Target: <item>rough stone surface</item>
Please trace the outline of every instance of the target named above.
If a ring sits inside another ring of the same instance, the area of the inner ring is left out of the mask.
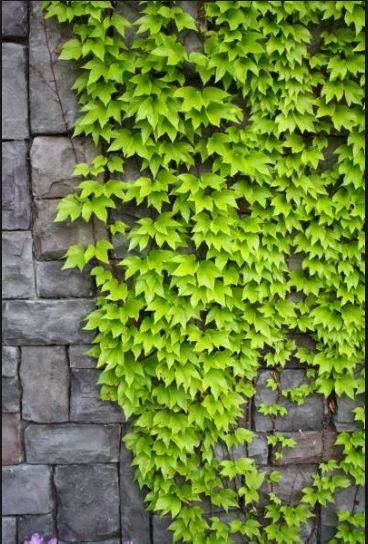
[[[21,38],[26,36],[28,31],[27,8],[27,1],[11,0],[13,1],[5,1],[1,2],[2,20],[2,37],[12,37]]]
[[[27,88],[25,72],[26,68],[26,49],[23,45],[12,43],[2,43],[2,79],[3,83],[2,88],[2,139],[23,139],[28,138],[29,133],[28,128]]]
[[[22,347],[22,353],[20,369],[20,375],[23,392],[23,419],[39,422],[62,422],[68,420],[69,400],[69,372],[65,348],[60,346],[46,347],[36,347]]]
[[[321,538],[320,540],[321,544],[326,544],[334,537],[338,519],[337,514],[338,510],[346,510],[351,512],[354,508],[354,513],[365,512],[365,492],[364,487],[351,486],[351,487],[344,489],[338,489],[334,495],[335,503],[331,503],[321,509]]]
[[[13,377],[17,376],[18,364],[18,348],[11,346],[2,346],[2,377]]]
[[[15,465],[20,463],[22,459],[21,440],[21,427],[19,414],[2,414],[2,465]]]
[[[3,340],[5,344],[16,345],[38,345],[57,344],[61,345],[73,343],[81,344],[90,342],[93,336],[90,332],[82,331],[81,321],[94,307],[93,301],[82,299],[77,300],[57,301],[48,300],[40,301],[11,301],[3,303]]]
[[[23,142],[2,142],[2,228],[8,230],[21,230],[30,228],[31,212],[31,201],[28,176],[27,157],[27,145]]]
[[[2,511],[3,515],[39,514],[48,513],[53,509],[53,501],[51,485],[51,468],[47,466],[17,465],[19,466],[4,467],[2,484],[3,500]]]
[[[36,425],[30,424],[25,431],[25,442],[26,458],[28,463],[39,464],[48,463],[52,464],[95,463],[118,462],[119,458],[120,434],[120,425],[67,424],[57,425]]]
[[[129,541],[136,542],[140,544],[151,544],[150,535],[150,521],[148,512],[145,511],[142,493],[139,488],[138,483],[134,481],[134,469],[131,465],[132,459],[132,454],[122,443],[120,455],[120,496],[125,498],[121,502],[121,521],[122,541]]]
[[[324,462],[332,458],[337,458],[341,457],[341,448],[335,447],[336,433],[332,432],[304,431],[302,432],[287,432],[281,433],[285,436],[296,440],[296,446],[292,448],[283,448],[278,445],[273,449],[272,462],[276,465],[283,465],[295,463],[317,463]],[[282,452],[283,458],[278,460],[274,457],[276,452]]]
[[[54,19],[48,20],[44,23],[41,17],[40,3],[32,2],[31,6],[29,47],[30,67],[30,95],[31,117],[31,129],[33,134],[56,134],[65,133],[72,125],[77,116],[78,107],[76,97],[71,87],[78,75],[77,66],[71,62],[57,61],[57,52],[60,48],[62,43],[71,37],[68,25],[61,25]],[[52,58],[53,71],[51,67],[50,54]],[[61,102],[60,108],[59,97]],[[65,116],[66,126],[64,121]]]
[[[5,544],[16,544],[16,518],[14,517],[3,517],[2,520],[2,543]]]
[[[96,369],[96,360],[90,356],[86,355],[86,351],[88,351],[91,346],[81,345],[76,345],[74,346],[70,346],[69,351],[69,360],[71,368],[91,368]]]
[[[324,413],[324,409],[322,397],[316,394],[307,397],[303,405],[299,406],[287,400],[285,397],[281,397],[278,402],[287,409],[287,415],[276,417],[275,430],[283,431],[316,430],[322,430],[322,422]],[[272,377],[272,371],[261,371],[257,386],[257,391],[255,397],[255,427],[257,431],[269,431],[273,428],[271,418],[258,413],[257,407],[263,403],[271,405],[277,401],[277,392],[266,387],[267,380]],[[281,389],[295,388],[306,382],[305,374],[303,370],[290,370],[282,371],[280,381]]]
[[[30,153],[32,168],[32,192],[35,197],[40,198],[53,198],[62,197],[75,190],[81,179],[71,176],[77,162],[86,162],[90,164],[96,154],[96,150],[91,144],[87,144],[85,140],[80,138],[73,139],[73,146],[70,139],[65,137],[53,137],[43,136],[34,138]]]
[[[87,245],[94,243],[94,236],[92,224],[79,220],[71,224],[67,222],[57,223],[52,223],[56,216],[56,209],[59,199],[50,199],[48,200],[35,200],[33,204],[34,220],[34,241],[36,257],[40,260],[49,260],[62,258],[65,254],[70,245],[77,244]],[[101,222],[98,221],[95,228],[96,240],[103,237],[105,233]]]
[[[277,468],[281,475],[281,479],[279,483],[273,485],[273,491],[281,500],[293,505],[298,503],[300,499],[300,493],[303,488],[311,485],[313,475],[317,470],[317,466],[304,464],[306,465],[293,465]],[[268,494],[271,490],[270,484],[266,483],[260,488],[260,504],[263,505],[267,504],[268,500]],[[275,469],[273,469],[268,467],[261,471],[268,473]]]
[[[261,465],[266,465],[268,461],[268,448],[266,436],[261,434],[257,434],[254,438],[252,442],[247,445],[248,455],[253,458],[256,464]]]
[[[40,298],[66,298],[70,297],[79,298],[93,296],[95,291],[92,279],[86,271],[82,273],[77,269],[70,269],[62,270],[63,261],[46,261],[36,263],[36,275],[37,293]]]
[[[363,406],[364,402],[364,399],[362,395],[358,396],[355,400],[351,399],[345,395],[341,395],[337,400],[337,411],[334,417],[334,421],[335,427],[338,432],[353,431],[360,427],[362,425],[354,420],[354,415],[353,410],[359,406]]]
[[[20,394],[19,383],[18,378],[2,378],[2,411],[9,413],[19,412],[20,404]]]
[[[97,382],[100,371],[96,369],[73,369],[71,372],[71,388],[70,417],[71,421],[82,422],[108,423],[121,422],[124,420],[123,413],[120,407],[115,403],[100,400],[99,395],[99,388]]]
[[[162,518],[157,515],[153,515],[152,521],[153,531],[153,542],[161,544],[172,544],[173,540],[172,533],[168,529],[171,522],[170,518],[164,516]]]
[[[55,470],[55,483],[58,499],[57,522],[60,539],[69,541],[101,540],[118,535],[119,529],[119,501],[118,474],[116,465],[79,465],[57,466]]]
[[[44,537],[46,542],[51,538],[55,536],[55,525],[54,520],[52,514],[45,514],[43,515],[30,515],[22,516],[18,518],[18,544],[23,544],[25,539],[29,539],[36,530],[40,535]]]
[[[34,273],[32,259],[32,236],[30,231],[16,231],[12,232],[2,232],[2,298],[33,298],[35,295],[35,286]]]

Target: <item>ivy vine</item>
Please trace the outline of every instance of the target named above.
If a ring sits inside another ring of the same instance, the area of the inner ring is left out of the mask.
[[[59,59],[79,61],[81,73],[74,85],[81,108],[73,134],[91,137],[102,151],[91,164],[77,164],[74,174],[83,178],[77,190],[60,201],[56,221],[97,220],[105,225],[106,237],[87,247],[76,245],[69,247],[64,268],[84,268],[90,261],[98,290],[97,307],[88,317],[86,329],[97,331],[90,354],[98,360],[102,398],[118,402],[131,422],[131,430],[123,439],[133,453],[138,483],[146,490],[147,510],[170,515],[174,542],[212,544],[243,542],[287,544],[301,542],[300,528],[316,516],[316,507],[333,502],[335,490],[364,483],[364,408],[354,409],[357,431],[339,433],[336,443],[344,449],[342,459],[323,462],[295,506],[281,501],[275,490],[281,474],[276,470],[261,470],[250,456],[233,456],[234,449],[251,443],[255,435],[244,420],[244,410],[256,392],[255,384],[261,367],[273,370],[267,386],[277,392],[277,403],[259,405],[259,412],[274,421],[285,416],[282,397],[301,405],[312,392],[322,394],[333,408],[335,396],[347,395],[352,400],[363,393],[364,213],[363,205],[364,139],[364,3],[360,1],[191,1],[191,14],[182,8],[186,3],[171,1],[135,2],[141,13],[133,23],[126,18],[124,9],[132,3],[107,1],[43,1],[44,15],[72,27],[74,37],[64,44]],[[363,514],[341,510],[333,543],[363,543]],[[309,381],[295,389],[281,389],[280,376],[290,357],[299,362]],[[273,430],[267,440],[281,458],[283,448],[295,446],[295,441]],[[314,340],[314,350],[299,346],[294,333],[306,333]],[[128,239],[126,255],[119,258],[119,248]],[[290,257],[299,259],[300,267],[289,267]],[[130,176],[132,164],[141,174]],[[260,506],[260,490],[268,501]]]

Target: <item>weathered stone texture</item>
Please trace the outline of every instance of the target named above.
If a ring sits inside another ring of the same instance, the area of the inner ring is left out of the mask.
[[[21,426],[19,414],[2,414],[2,465],[15,465],[20,463],[22,459],[21,438]]]
[[[94,295],[95,291],[92,278],[86,272],[82,273],[77,269],[70,269],[62,270],[63,261],[47,261],[36,263],[36,275],[37,293],[40,298],[82,298]]]
[[[318,430],[322,430],[322,425],[324,410],[322,397],[314,393],[306,398],[304,404],[299,406],[291,402],[283,396],[280,397],[278,403],[287,409],[287,415],[277,417],[275,423],[275,430],[281,431]],[[271,405],[277,401],[277,392],[266,387],[267,380],[272,378],[272,371],[262,371],[257,384],[257,391],[255,397],[255,429],[258,431],[270,431],[272,428],[272,422],[270,417],[264,416],[258,412],[257,408],[263,403]],[[282,372],[280,382],[281,389],[295,388],[306,382],[305,374],[303,370],[293,370],[289,369]]]
[[[56,216],[56,209],[59,199],[51,199],[49,200],[35,200],[33,204],[34,220],[34,241],[36,257],[40,260],[49,260],[62,258],[65,254],[70,245],[77,244],[87,245],[93,243],[98,239],[104,237],[105,231],[101,222],[96,222],[95,233],[91,223],[86,223],[82,220],[78,220],[73,223],[66,222],[58,223],[52,223]]]
[[[20,406],[20,392],[18,378],[2,378],[2,412],[12,413],[19,412]]]
[[[2,142],[2,228],[8,230],[22,230],[30,228],[31,212],[31,200],[28,176],[27,157],[27,145],[23,142]]]
[[[71,368],[91,368],[96,369],[96,360],[92,357],[85,354],[92,346],[80,345],[73,345],[75,346],[70,346],[69,351],[69,360]]]
[[[26,49],[23,45],[12,43],[2,43],[2,79],[3,83],[2,88],[2,139],[23,139],[28,138],[28,119],[27,96],[27,86],[25,73],[26,67]]]
[[[28,2],[16,0],[6,1],[1,2],[2,22],[2,37],[8,37],[22,38],[27,35],[28,27],[27,6]]]
[[[268,446],[266,436],[261,434],[257,434],[253,440],[247,446],[247,451],[249,456],[252,457],[257,465],[266,465],[268,461]]]
[[[122,541],[132,541],[141,544],[152,544],[150,538],[150,524],[149,513],[145,511],[143,496],[138,484],[134,479],[134,468],[131,464],[132,460],[132,454],[122,443],[120,455],[120,495],[123,499],[121,501],[121,531]],[[160,540],[153,540],[159,544]]]
[[[41,16],[41,7],[39,3],[31,2],[29,53],[30,61],[30,95],[31,117],[31,129],[33,134],[56,134],[65,133],[72,125],[77,116],[78,107],[75,93],[71,88],[78,75],[77,66],[69,62],[57,61],[57,52],[64,41],[71,37],[68,25],[60,25],[55,19],[44,21]],[[59,98],[60,98],[62,107],[60,107]],[[66,126],[64,121],[65,116]],[[53,66],[52,71],[51,62]]]
[[[95,463],[118,462],[119,458],[120,434],[120,427],[116,425],[73,424],[53,425],[36,425],[30,424],[25,431],[25,442],[26,458],[28,463],[37,464],[48,463],[52,464]]]
[[[19,466],[4,467],[2,484],[3,500],[2,511],[3,515],[36,514],[41,514],[50,512],[53,507],[53,501],[51,485],[51,468],[47,466],[17,465]]]
[[[298,504],[301,496],[301,490],[306,487],[312,484],[312,477],[314,473],[316,473],[318,466],[310,465],[304,464],[306,465],[293,465],[281,467],[277,467],[277,469],[281,475],[280,483],[273,484],[273,492],[282,500],[289,504]],[[262,485],[260,492],[260,504],[264,505],[268,503],[268,494],[271,490],[270,484],[266,483]],[[261,470],[267,474],[275,468],[265,467]]]
[[[1,531],[2,539],[2,543],[5,544],[16,544],[16,518],[14,517],[2,517],[2,533]]]
[[[326,544],[334,537],[338,520],[337,512],[341,510],[346,510],[350,512],[354,511],[356,513],[365,512],[365,489],[361,486],[353,486],[343,489],[336,490],[334,494],[335,503],[331,503],[321,509],[321,529],[320,540],[321,544]]]
[[[358,407],[364,405],[364,399],[363,395],[356,396],[358,397],[354,399],[349,398],[345,395],[341,395],[337,400],[337,411],[334,417],[334,424],[337,431],[340,432],[353,431],[361,427],[361,423],[354,421],[354,414],[353,410]]]
[[[18,364],[18,348],[11,346],[2,346],[2,377],[13,377],[17,376]]]
[[[40,535],[44,537],[46,542],[56,534],[55,527],[54,519],[52,514],[45,514],[43,515],[28,515],[22,516],[18,518],[18,544],[23,544],[25,539],[30,539],[33,533],[37,531]]]
[[[173,544],[173,538],[172,534],[168,529],[171,522],[170,518],[165,516],[161,518],[157,515],[153,515],[152,519],[153,535],[153,542],[161,544]]]
[[[46,300],[40,301],[9,301],[3,303],[3,339],[5,344],[16,345],[38,345],[57,344],[61,345],[73,343],[81,344],[90,342],[93,336],[90,332],[82,331],[81,322],[94,307],[93,301],[82,299],[77,300],[57,301]]]
[[[22,353],[20,369],[20,375],[23,392],[23,419],[38,422],[62,422],[68,420],[69,400],[69,371],[66,356],[66,352],[64,347],[35,347],[22,347]]]
[[[2,232],[2,298],[33,298],[35,295],[35,284],[32,257],[32,236],[30,231],[15,231],[11,232]]]
[[[65,137],[53,137],[43,136],[34,138],[30,153],[32,168],[32,192],[35,197],[40,198],[55,198],[62,197],[75,190],[81,179],[71,176],[77,162],[86,162],[90,164],[97,153],[93,145],[87,143],[84,139],[78,138],[71,140]]]
[[[119,518],[119,501],[118,474],[116,465],[97,465],[79,465],[57,466],[55,470],[55,483],[58,500],[57,519],[58,531],[60,539],[68,541],[102,540],[109,537],[117,536],[120,527]]]
[[[120,407],[115,403],[100,400],[99,395],[99,387],[97,382],[100,371],[96,369],[73,369],[71,372],[71,391],[70,414],[70,419],[75,422],[118,423],[124,421],[123,413]]]
[[[335,447],[336,435],[334,432],[302,431],[304,432],[282,432],[283,436],[296,440],[296,446],[292,448],[282,448],[279,444],[273,449],[272,462],[276,465],[284,465],[306,463],[317,463],[324,462],[332,458],[337,458],[341,457],[341,448]],[[275,456],[275,452],[282,452],[283,456],[282,459],[277,460]]]

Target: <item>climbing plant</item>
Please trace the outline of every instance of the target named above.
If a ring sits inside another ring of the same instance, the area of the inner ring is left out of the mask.
[[[363,229],[364,99],[364,5],[362,1],[262,1],[134,2],[141,12],[135,20],[125,18],[131,2],[95,1],[43,1],[44,17],[54,17],[72,29],[73,37],[63,45],[59,59],[78,61],[81,73],[74,85],[82,111],[75,124],[74,135],[90,136],[99,150],[92,164],[78,163],[73,174],[83,178],[76,191],[60,201],[56,221],[81,220],[104,223],[106,235],[87,247],[76,245],[69,247],[64,268],[84,268],[89,261],[98,289],[97,308],[88,316],[86,329],[97,331],[90,354],[98,360],[102,398],[118,402],[132,426],[124,440],[132,454],[138,482],[146,491],[147,509],[170,516],[174,542],[197,544],[224,544],[232,542],[301,543],[300,530],[309,523],[312,528],[306,542],[313,537],[318,508],[333,501],[335,489],[363,484],[363,407],[354,409],[357,431],[339,433],[337,443],[343,450],[342,458],[323,462],[295,506],[277,497],[278,470],[262,470],[246,452],[255,435],[249,424],[249,409],[261,367],[273,370],[266,386],[277,393],[276,403],[259,405],[259,412],[273,421],[267,441],[279,457],[296,442],[275,430],[275,420],[286,415],[283,398],[300,405],[311,393],[323,395],[331,415],[341,394],[354,399],[364,391],[363,361],[364,241]],[[363,543],[363,515],[341,510],[333,542]],[[307,381],[297,388],[281,388],[280,375],[291,357],[305,370]],[[314,348],[302,347],[294,333],[309,334]]]

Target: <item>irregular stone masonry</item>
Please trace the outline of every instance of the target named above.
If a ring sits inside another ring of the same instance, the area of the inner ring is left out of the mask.
[[[79,161],[89,161],[95,152],[89,143],[75,139],[73,148],[66,134],[77,114],[76,98],[70,88],[76,75],[69,64],[56,61],[55,47],[68,38],[55,22],[41,21],[39,2],[2,1],[3,64],[3,174],[3,256],[4,340],[2,369],[3,383],[3,517],[2,522],[3,544],[21,543],[34,532],[41,532],[46,538],[56,535],[60,543],[96,542],[114,544],[129,542],[136,544],[168,544],[173,541],[167,530],[168,521],[145,512],[142,494],[134,481],[130,455],[120,440],[126,430],[123,415],[117,407],[98,399],[97,373],[92,358],[85,354],[92,336],[81,329],[80,321],[93,307],[94,288],[88,275],[72,271],[61,271],[61,258],[70,243],[87,243],[94,238],[90,226],[77,224],[68,230],[51,222],[58,199],[67,193],[75,182],[70,176],[77,156]],[[263,401],[272,402],[273,393],[264,387],[270,372],[265,370],[260,373],[253,409],[252,427],[258,436],[245,453],[254,458],[259,466],[270,472],[276,465],[282,474],[277,493],[286,500],[297,502],[299,489],[309,483],[319,461],[340,454],[333,446],[335,434],[325,425],[326,407],[319,396],[310,397],[302,407],[285,402],[289,414],[277,422],[275,430],[295,439],[297,447],[286,451],[280,462],[268,448],[266,438],[270,425],[269,419],[255,413],[256,406]],[[332,537],[336,519],[336,508],[363,511],[363,491],[350,488],[337,493],[336,504],[323,509],[312,542],[326,542]],[[333,423],[337,431],[354,429],[352,414],[354,403],[343,397],[338,404]],[[291,362],[280,378],[285,387],[294,387],[304,382],[304,374]],[[191,50],[198,48],[194,32],[187,40],[186,46]],[[125,175],[137,176],[136,166],[128,162]],[[124,7],[121,1],[119,8],[134,17],[132,3]],[[123,238],[117,257],[123,257],[127,247]],[[184,9],[193,10],[195,2],[182,2]],[[137,213],[133,208],[124,219],[127,223]],[[311,532],[310,527],[305,527],[305,539]],[[297,260],[289,266],[299,266]]]

